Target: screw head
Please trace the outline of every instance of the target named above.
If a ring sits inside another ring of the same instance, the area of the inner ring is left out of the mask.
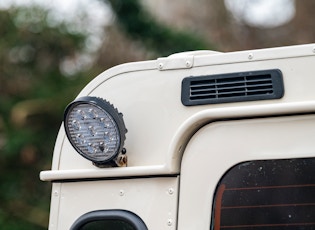
[[[191,67],[192,66],[190,61],[188,59],[185,63],[187,68]]]
[[[167,221],[167,225],[170,226],[172,226],[172,219],[168,219]]]
[[[58,191],[56,189],[53,194],[54,194],[54,196],[58,197],[59,195]]]

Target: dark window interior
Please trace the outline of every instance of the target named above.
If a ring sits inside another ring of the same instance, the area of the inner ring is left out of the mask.
[[[299,159],[277,160],[253,161],[239,164],[230,169],[223,177],[218,186],[215,197],[213,210],[212,227],[213,230],[227,229],[246,230],[294,230],[292,229],[306,230],[315,229],[315,158],[309,158],[307,159]]]
[[[138,230],[136,229],[128,223],[124,221],[116,220],[98,220],[96,221],[92,221],[87,223],[80,228],[80,230],[120,230]]]
[[[85,214],[78,218],[69,230],[148,230],[145,224],[140,217],[133,213],[126,210],[97,210]]]

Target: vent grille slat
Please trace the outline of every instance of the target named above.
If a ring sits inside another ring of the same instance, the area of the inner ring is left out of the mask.
[[[192,88],[191,91],[192,96],[195,93],[201,92],[201,93],[206,91],[213,90],[219,90],[223,91],[226,90],[226,91],[230,90],[232,91],[238,89],[247,89],[243,91],[248,91],[252,90],[256,88],[260,88],[273,89],[272,84],[268,83],[264,84],[248,85],[235,85],[220,87],[210,87],[196,88]]]
[[[246,72],[218,75],[210,75],[194,77],[188,77],[183,80],[182,85],[182,101],[184,105],[192,105],[211,104],[231,102],[249,101],[281,98],[284,92],[282,78],[281,70],[267,70],[263,71]]]
[[[210,87],[229,85],[246,84],[250,85],[262,83],[267,83],[271,84],[272,82],[272,80],[270,79],[262,79],[258,80],[249,80],[229,81],[222,82],[216,81],[211,81],[207,82],[203,81],[195,81],[191,82],[191,88],[195,88]]]

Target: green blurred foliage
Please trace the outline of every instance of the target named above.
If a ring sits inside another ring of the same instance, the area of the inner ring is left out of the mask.
[[[29,8],[12,8],[0,11],[0,127],[0,226],[6,229],[46,229],[48,222],[48,216],[50,192],[50,183],[39,182],[38,175],[40,170],[50,168],[52,154],[54,143],[62,118],[63,110],[67,103],[72,100],[76,93],[81,89],[88,79],[83,77],[84,72],[78,72],[72,76],[66,76],[61,70],[60,66],[63,59],[72,57],[78,52],[84,48],[84,44],[87,34],[68,32],[66,24],[62,23],[52,26],[48,17],[49,11],[36,7]]]
[[[51,188],[49,183],[39,181],[39,171],[50,168],[54,144],[62,119],[64,108],[77,94],[91,78],[86,76],[94,77],[97,71],[102,70],[102,66],[95,66],[75,72],[70,76],[61,69],[65,59],[75,59],[77,54],[84,51],[88,34],[70,29],[65,22],[52,22],[48,10],[33,6],[29,7],[12,7],[6,10],[0,10],[0,168],[0,229],[12,230],[47,229],[48,221]],[[203,41],[187,33],[174,31],[156,22],[141,6],[137,0],[114,0],[110,2],[118,23],[130,38],[139,42],[150,52],[154,52],[156,56],[166,55],[176,52],[209,48]]]
[[[118,21],[121,26],[131,38],[139,41],[150,50],[161,56],[167,56],[176,53],[186,51],[210,49],[213,48],[210,44],[207,44],[204,40],[197,36],[185,31],[177,31],[162,24],[157,22],[141,5],[139,1],[131,0],[109,0],[110,3],[117,16]]]

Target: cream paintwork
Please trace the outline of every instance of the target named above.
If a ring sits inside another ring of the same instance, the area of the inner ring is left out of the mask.
[[[52,170],[41,172],[40,176],[43,181],[53,181],[53,188],[51,205],[50,230],[57,229],[64,229],[64,222],[67,227],[76,218],[90,210],[125,207],[132,210],[137,206],[137,202],[130,197],[128,208],[114,199],[108,201],[113,203],[107,207],[107,199],[103,197],[104,205],[100,205],[96,199],[89,203],[88,194],[95,192],[99,193],[100,186],[108,186],[115,191],[121,187],[119,181],[103,180],[108,178],[176,175],[180,175],[181,186],[174,199],[180,197],[178,210],[179,216],[178,225],[180,230],[191,229],[209,229],[210,220],[211,198],[218,175],[210,184],[206,183],[206,187],[198,186],[205,182],[203,171],[208,175],[213,175],[212,167],[200,162],[211,162],[221,169],[221,173],[227,170],[226,162],[221,160],[221,155],[199,155],[193,161],[189,160],[196,150],[192,147],[196,141],[201,148],[209,149],[208,141],[201,133],[212,135],[213,130],[201,132],[209,127],[232,122],[216,122],[225,119],[240,119],[264,116],[283,116],[300,113],[315,113],[315,79],[313,70],[315,66],[315,44],[308,45],[227,53],[203,52],[191,52],[151,61],[125,64],[113,68],[102,73],[87,85],[77,97],[89,95],[101,97],[109,101],[123,113],[126,126],[128,130],[125,146],[127,150],[128,162],[128,167],[120,168],[97,168],[89,161],[77,154],[65,136],[63,127],[59,130],[53,157]],[[180,101],[181,89],[181,82],[184,77],[236,72],[261,70],[279,68],[284,75],[285,94],[282,99],[185,107]],[[150,178],[138,180],[147,185],[143,187],[140,195],[160,192],[164,182],[173,186],[177,185],[178,180],[173,177],[166,177],[163,182]],[[144,218],[147,225],[152,229],[163,229],[161,222],[140,213]],[[233,164],[244,160],[267,157],[257,152],[234,158]],[[55,183],[61,180],[76,180],[103,178],[98,182]],[[156,212],[168,213],[167,202],[161,202],[157,209],[152,209],[152,216]],[[70,219],[61,216],[72,204],[77,208]],[[71,192],[75,193],[74,186],[79,188],[76,195],[83,203],[78,206],[78,200],[72,199]],[[227,141],[224,133],[219,141],[223,145]],[[66,196],[54,196],[54,189],[60,194],[70,194]],[[195,173],[190,174],[194,167],[198,167]],[[128,189],[132,189],[135,185],[130,184]],[[288,126],[289,131],[294,127]],[[200,209],[194,213],[196,207]],[[202,141],[198,142],[199,136]],[[238,128],[243,129],[240,124]],[[172,228],[177,225],[173,223]]]
[[[219,122],[210,123],[198,131],[190,140],[187,146],[182,160],[181,169],[179,216],[178,229],[183,230],[194,229],[209,230],[213,197],[217,184],[226,171],[235,165],[241,162],[253,160],[257,160],[299,158],[315,157],[315,115],[283,116],[285,117],[255,119]]]
[[[178,185],[179,177],[173,177],[171,178],[154,178],[136,179],[106,180],[83,182],[78,182],[56,183],[53,188],[52,199],[52,204],[56,204],[55,210],[60,210],[60,212],[55,211],[51,216],[50,223],[50,229],[69,229],[76,219],[85,213],[96,210],[122,209],[131,211],[141,217],[149,229],[168,229],[172,230],[176,229],[177,215],[177,201]],[[173,225],[168,225],[169,220]],[[168,192],[171,188],[172,193]]]
[[[57,142],[63,146],[56,146],[54,153],[52,171],[41,172],[41,179],[48,180],[82,178],[130,175],[143,175],[148,174],[159,175],[173,173],[179,173],[180,167],[180,161],[187,139],[199,128],[205,123],[218,119],[222,119],[240,116],[253,116],[277,114],[294,113],[298,110],[302,112],[310,112],[314,111],[315,96],[313,88],[314,80],[312,69],[315,65],[315,54],[313,50],[313,45],[240,52],[193,56],[193,68],[158,71],[158,62],[152,61],[128,64],[117,67],[105,72],[93,80],[78,96],[90,95],[105,98],[115,105],[124,115],[125,122],[128,130],[126,144],[129,168],[118,170],[114,169],[100,169],[94,166],[87,160],[79,156],[66,139],[62,126]],[[285,78],[285,96],[280,100],[234,103],[186,107],[181,104],[180,99],[181,81],[183,77],[244,71],[271,69],[272,68],[280,68]],[[167,62],[182,63],[185,57],[170,58]],[[253,54],[253,59],[249,60],[247,56],[249,53]]]

